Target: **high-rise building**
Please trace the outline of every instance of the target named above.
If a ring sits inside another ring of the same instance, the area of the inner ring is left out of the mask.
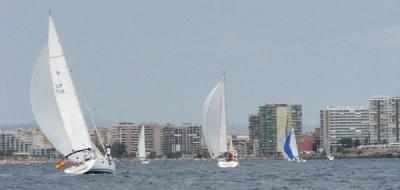
[[[101,144],[101,142],[104,144],[104,146],[109,145],[111,144],[110,139],[111,139],[110,136],[109,129],[104,127],[100,127],[93,128],[95,127],[91,127],[90,129],[89,127],[89,132],[91,139],[94,144],[99,145]],[[101,137],[101,141],[100,140],[99,136]],[[97,131],[96,133],[96,129],[97,128]]]
[[[273,156],[281,152],[283,146],[282,143],[286,133],[292,129],[294,129],[297,141],[300,136],[302,132],[302,105],[298,104],[269,103],[259,107],[259,111],[258,115],[259,119],[259,133],[258,138],[259,154],[262,156]]]
[[[369,114],[370,122],[369,126],[370,138],[370,143],[374,144],[378,144],[399,143],[399,106],[400,96],[379,96],[370,98],[370,109]]]
[[[256,112],[256,114],[250,114],[249,117],[249,128],[248,126],[249,132],[249,140],[247,144],[247,153],[248,155],[259,156],[258,144],[259,128],[259,116]]]
[[[149,153],[153,152],[157,155],[161,155],[161,143],[160,139],[161,133],[160,126],[154,123],[142,124],[137,124],[129,122],[120,122],[119,124],[112,127],[112,139],[113,143],[118,142],[116,143],[121,143],[125,144],[128,155],[133,156],[138,155],[138,145],[140,132],[143,125],[145,129],[145,140],[146,152]]]
[[[186,155],[195,155],[201,152],[201,132],[200,125],[193,123],[184,123],[181,125],[176,125],[168,124],[162,127],[162,151],[165,155],[179,152]]]
[[[342,145],[340,142],[342,138],[352,138],[354,142],[354,140],[359,140],[361,144],[364,144],[369,134],[368,130],[369,128],[369,111],[367,107],[361,106],[337,106],[333,107],[329,107],[326,109],[320,111],[321,139],[321,147],[324,147],[325,139],[329,142],[331,147],[341,147]]]

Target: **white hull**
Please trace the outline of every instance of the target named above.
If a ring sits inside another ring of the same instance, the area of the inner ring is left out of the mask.
[[[305,163],[307,161],[303,159],[301,160],[295,160],[299,163]]]
[[[329,156],[328,159],[329,160],[334,160],[334,157],[333,156]]]
[[[87,161],[82,164],[78,166],[72,166],[68,168],[67,168],[63,171],[67,174],[81,174],[108,173],[113,173],[115,170],[115,162],[111,161],[111,165],[110,165],[108,160],[106,159],[95,159],[97,160],[93,160]]]
[[[220,160],[219,162],[218,160],[218,166],[221,168],[231,168],[235,167],[240,163],[237,161],[229,161],[229,162],[224,160]]]
[[[141,164],[149,164],[151,162],[147,160],[143,160],[145,161],[141,161]]]

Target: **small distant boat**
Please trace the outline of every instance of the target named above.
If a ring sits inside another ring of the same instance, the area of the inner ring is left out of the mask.
[[[330,147],[328,146],[329,147],[324,147],[326,155],[327,155],[328,160],[332,161],[333,159],[334,161],[334,157],[331,155],[330,151]]]
[[[283,146],[283,150],[282,152],[285,158],[289,161],[305,162],[307,161],[303,159],[299,156],[297,144],[295,136],[294,129],[291,129],[291,130],[284,140]]]
[[[138,149],[138,153],[139,153],[138,157],[141,163],[144,164],[149,164],[149,160],[146,159],[145,141],[145,131],[144,126],[142,126],[139,138]]]
[[[219,167],[223,168],[227,168],[236,167],[239,163],[237,160],[236,153],[233,149],[232,142],[229,151],[227,145],[227,116],[226,112],[225,91],[225,74],[224,79],[217,83],[217,84],[208,95],[203,106],[203,121],[202,130],[208,149],[211,158],[217,160]]]
[[[329,161],[330,159],[330,161],[334,160],[334,158],[331,154],[330,149],[330,138],[328,137],[329,133],[326,126],[324,128],[324,148],[326,155]]]
[[[34,67],[30,87],[30,101],[33,114],[36,121],[51,143],[60,153],[64,155],[64,159],[55,164],[57,169],[65,168],[65,159],[75,163],[75,164],[65,169],[64,173],[75,174],[104,173],[111,173],[115,171],[115,164],[111,159],[104,156],[91,141],[86,122],[83,115],[75,88],[59,37],[52,17],[49,14],[49,24],[48,43],[43,50],[37,62]]]

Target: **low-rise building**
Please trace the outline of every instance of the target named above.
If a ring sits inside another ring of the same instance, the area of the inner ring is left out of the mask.
[[[232,135],[232,143],[235,151],[236,149],[238,157],[239,158],[245,158],[248,154],[247,145],[249,141],[249,135],[245,135],[241,134],[243,135]]]
[[[301,152],[309,152],[313,151],[313,145],[315,141],[315,138],[314,133],[306,133],[300,137],[298,143],[297,141],[298,147],[298,151]]]
[[[56,151],[55,149],[44,134],[40,129],[34,129],[31,134],[32,142],[32,153],[33,155],[42,156],[54,156],[56,155]]]
[[[0,130],[0,151],[13,151],[19,154],[30,154],[32,149],[32,144],[31,131],[26,130],[22,129],[17,129],[15,130]]]

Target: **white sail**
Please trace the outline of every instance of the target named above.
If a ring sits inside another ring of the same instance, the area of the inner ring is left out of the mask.
[[[299,157],[298,147],[297,144],[295,135],[294,130],[293,128],[291,131],[290,142],[290,146],[294,157]]]
[[[138,157],[142,159],[146,157],[145,144],[145,132],[144,125],[141,129],[139,140],[138,147],[138,153],[139,153]]]
[[[208,95],[203,106],[203,119],[202,130],[205,142],[206,142],[208,149],[211,158],[216,158],[227,151],[227,145],[226,130],[227,126],[226,117],[225,89],[224,80],[222,80],[216,85]]]
[[[285,138],[285,140],[283,146],[283,150],[282,152],[284,157],[289,160],[293,160],[299,157],[299,156],[296,139],[295,134],[293,129],[292,128],[290,132]]]
[[[48,44],[35,66],[31,82],[30,95],[31,105],[34,116],[40,127],[57,150],[64,155],[80,150],[88,148],[93,148],[85,121],[70,73],[64,54],[53,20],[49,16],[49,25]],[[78,154],[81,158],[82,154]]]
[[[331,156],[330,148],[330,144],[329,131],[328,132],[326,125],[324,128],[324,148],[326,155],[329,160],[332,160],[334,157]]]
[[[31,108],[36,121],[49,140],[52,144],[58,151],[64,155],[71,153],[72,147],[68,134],[64,126],[60,113],[59,114],[57,103],[54,94],[54,86],[51,79],[48,52],[48,46],[45,46],[42,51],[34,67],[30,87],[30,98]]]

